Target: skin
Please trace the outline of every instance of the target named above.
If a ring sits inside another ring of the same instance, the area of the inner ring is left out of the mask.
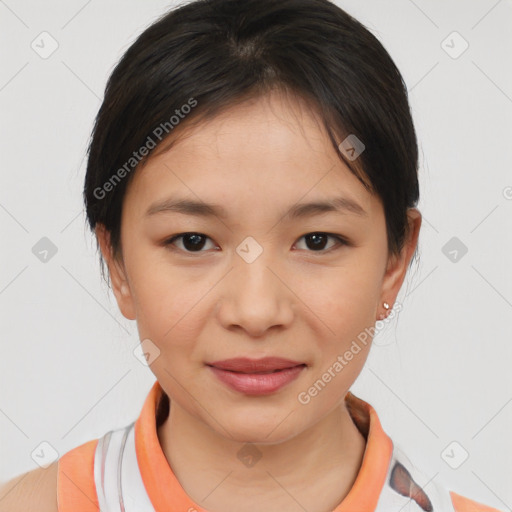
[[[141,340],[150,339],[161,353],[149,366],[172,402],[169,417],[157,431],[163,452],[186,493],[199,505],[211,511],[296,511],[325,512],[336,507],[348,493],[359,471],[366,443],[346,409],[344,397],[364,366],[370,347],[370,342],[305,406],[298,401],[298,394],[308,390],[365,329],[374,325],[384,311],[383,301],[393,305],[414,252],[422,219],[418,209],[409,209],[410,234],[400,255],[389,256],[383,206],[379,198],[369,193],[340,160],[313,110],[302,100],[275,92],[232,108],[217,117],[186,130],[171,149],[151,157],[129,185],[123,206],[121,235],[122,259],[113,259],[108,233],[100,224],[96,231],[120,310],[126,318],[136,320]],[[249,396],[232,390],[217,379],[205,363],[240,356],[252,357],[279,356],[308,364],[298,378],[270,396]],[[172,195],[222,205],[228,217],[201,217],[174,212],[146,215],[149,206]],[[367,212],[361,216],[347,211],[318,213],[290,220],[283,215],[293,204],[342,196],[355,200]],[[250,235],[264,250],[251,264],[242,259],[235,249]],[[254,467],[243,466],[236,453],[246,443],[254,443],[262,457]],[[199,253],[181,238],[166,246],[165,241],[178,233],[197,232],[207,236]],[[346,238],[348,245],[327,237],[319,250],[303,236],[312,233],[328,233]]]

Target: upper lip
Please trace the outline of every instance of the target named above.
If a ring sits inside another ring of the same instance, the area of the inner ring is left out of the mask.
[[[299,366],[306,364],[297,361],[276,357],[268,357],[257,359],[252,359],[243,357],[245,358],[235,358],[207,363],[208,365],[224,370],[247,373],[253,373],[277,370]]]

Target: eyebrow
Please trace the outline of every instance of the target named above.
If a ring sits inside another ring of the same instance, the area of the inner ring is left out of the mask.
[[[168,198],[151,205],[146,212],[146,217],[161,213],[171,213],[171,212],[203,217],[216,217],[224,219],[229,217],[224,207],[218,204],[214,204],[182,198]],[[317,215],[329,212],[342,213],[351,213],[358,216],[367,216],[367,212],[355,200],[342,196],[329,199],[297,204],[293,205],[284,215],[285,218],[294,219]]]

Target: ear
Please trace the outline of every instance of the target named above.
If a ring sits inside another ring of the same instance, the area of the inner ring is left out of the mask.
[[[136,319],[134,303],[132,293],[124,266],[123,262],[114,257],[110,239],[110,233],[103,224],[98,223],[95,228],[96,236],[104,259],[108,267],[108,271],[112,285],[112,289],[117,301],[120,310],[125,318],[132,320]]]
[[[407,213],[408,217],[409,228],[408,237],[399,255],[389,256],[386,270],[383,279],[381,296],[379,304],[377,305],[378,311],[382,311],[381,315],[377,314],[377,319],[382,319],[388,314],[382,305],[386,301],[392,307],[396,300],[396,298],[405,278],[408,267],[416,249],[422,220],[422,216],[418,209],[414,208],[409,208]]]

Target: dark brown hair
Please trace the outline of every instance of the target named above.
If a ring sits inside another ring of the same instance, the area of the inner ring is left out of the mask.
[[[403,78],[385,48],[369,30],[339,7],[327,0],[196,0],[170,10],[147,28],[125,52],[108,80],[103,103],[97,115],[90,143],[84,193],[87,218],[91,230],[100,222],[109,232],[114,255],[121,255],[120,230],[122,206],[126,189],[137,169],[141,168],[157,146],[159,151],[172,140],[173,128],[197,124],[240,102],[263,95],[276,88],[299,96],[314,105],[335,148],[351,133],[364,143],[365,149],[356,160],[347,159],[343,151],[337,151],[340,157],[367,188],[381,199],[385,213],[389,253],[398,254],[408,234],[407,209],[416,206],[419,196],[417,172],[418,148]]]

